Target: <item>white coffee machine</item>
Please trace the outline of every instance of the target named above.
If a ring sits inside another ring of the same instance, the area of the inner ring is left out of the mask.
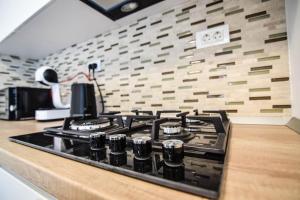
[[[62,119],[70,116],[70,104],[63,104],[61,100],[60,91],[60,87],[57,74],[55,70],[48,66],[43,66],[39,68],[38,68],[36,72],[35,73],[35,81],[39,82],[44,85],[49,86],[51,87],[52,99],[53,104],[55,108],[54,109],[42,110],[36,110],[35,115],[35,119],[39,121],[47,121],[51,120]]]

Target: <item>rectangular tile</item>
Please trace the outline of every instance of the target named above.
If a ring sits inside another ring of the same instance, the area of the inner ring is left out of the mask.
[[[248,75],[252,76],[255,75],[259,75],[270,74],[270,70],[256,70],[258,71],[254,71],[248,72]]]
[[[225,15],[226,16],[234,15],[240,13],[244,12],[244,10],[242,7],[241,9],[233,10],[235,11],[226,12]]]
[[[227,51],[226,51],[215,53],[215,56],[219,56],[224,55],[231,54],[234,52],[231,50]]]
[[[167,75],[174,74],[174,71],[168,71],[160,73],[163,75]]]
[[[272,43],[276,42],[283,41],[287,40],[287,37],[279,37],[281,38],[277,38],[269,39],[265,40],[265,44]]]
[[[210,10],[205,13],[209,14],[216,13],[216,12],[223,11],[224,8],[222,7],[218,7],[220,8],[217,8]]]
[[[212,24],[207,26],[208,30],[210,28],[212,28],[226,24],[224,22],[220,22],[218,23]]]
[[[181,39],[193,36],[193,33],[191,33],[187,34],[178,36],[179,39]]]
[[[260,112],[263,113],[282,113],[283,111],[283,109],[278,108],[275,108],[271,109],[260,109]]]
[[[176,92],[173,90],[169,90],[167,91],[162,91],[162,94],[172,94]]]
[[[253,50],[244,52],[243,55],[251,55],[255,54],[264,53],[264,49],[259,49],[257,50]]]
[[[195,21],[189,24],[193,26],[196,25],[201,24],[207,21],[205,20],[207,19],[200,19],[202,20]]]
[[[193,95],[208,95],[210,93],[207,91],[204,91],[200,92],[194,92]]]
[[[247,81],[234,81],[232,82],[228,82],[228,85],[231,85],[229,86],[234,85],[242,85],[247,84]]]
[[[168,26],[160,29],[161,32],[164,31],[168,30],[173,28],[173,26]]]
[[[244,101],[227,101],[229,102],[225,102],[225,105],[244,105]]]
[[[215,76],[209,76],[209,79],[220,79],[225,78],[228,76],[226,75],[217,75]]]
[[[242,48],[242,45],[234,45],[232,46],[231,46],[223,48],[223,51],[227,51],[231,50],[238,49]]]
[[[257,96],[255,97],[249,97],[249,100],[271,100],[271,96]]]
[[[187,17],[176,21],[177,24],[185,21],[189,20],[189,17]]]
[[[222,98],[225,96],[221,94],[214,94],[212,95],[207,95],[207,98]]]
[[[232,66],[236,64],[235,62],[228,62],[224,63],[221,63],[217,64],[217,67],[230,66]]]
[[[196,8],[196,4],[193,4],[193,5],[186,7],[182,9],[183,12],[186,11],[190,10],[194,8]]]
[[[158,39],[163,38],[168,36],[170,34],[163,34],[156,37]]]
[[[251,67],[250,69],[251,71],[264,70],[272,69],[272,65],[265,65],[265,66]]]
[[[260,11],[262,12],[257,12],[252,14],[246,15],[245,18],[247,19],[255,17],[260,16],[267,14],[267,12],[265,11]]]
[[[199,80],[196,78],[192,78],[194,79],[184,79],[181,81],[186,82],[193,82]]]
[[[270,57],[265,57],[257,58],[257,61],[260,61],[258,62],[263,61],[268,61],[280,59],[280,56],[268,56]]]
[[[291,108],[291,105],[289,104],[283,104],[279,105],[274,105],[271,107],[276,108],[283,108],[283,109],[287,108]]]
[[[281,33],[277,33],[269,35],[269,39],[277,38],[286,37],[287,36],[287,32],[283,32]]]
[[[190,61],[190,64],[194,64],[203,63],[205,62],[205,59],[199,59],[201,60],[196,60]]]
[[[250,87],[249,92],[262,92],[271,91],[271,88],[267,87],[262,87],[264,88],[251,88]]]
[[[217,1],[213,1],[210,3],[206,4],[206,7],[210,7],[215,5],[223,3],[223,0],[215,0]]]
[[[289,81],[289,77],[280,77],[276,78],[271,78],[271,82],[278,82]]]
[[[198,102],[198,99],[186,99],[185,98],[184,103],[193,103]]]
[[[162,50],[166,50],[167,49],[174,48],[174,45],[168,45],[170,46],[165,46],[160,49]]]
[[[158,20],[149,24],[152,26],[153,26],[157,24],[162,23],[162,20]]]
[[[175,97],[163,97],[163,100],[175,100]]]

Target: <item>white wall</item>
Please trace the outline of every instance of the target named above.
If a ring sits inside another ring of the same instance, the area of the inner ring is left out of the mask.
[[[14,31],[22,24],[44,6],[52,0],[0,0],[0,42],[8,36]]]
[[[289,51],[290,71],[291,85],[292,111],[292,115],[297,118],[300,119],[300,1],[296,0],[286,0],[286,11],[287,25],[288,39]]]

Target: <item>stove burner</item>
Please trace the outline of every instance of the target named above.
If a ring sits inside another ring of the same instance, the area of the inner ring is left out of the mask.
[[[102,128],[104,128],[110,126],[110,122],[109,120],[99,119],[93,119],[89,120],[73,120],[71,123],[70,128],[71,130],[84,131],[89,131],[96,130]]]
[[[179,132],[175,134],[170,134],[162,133],[164,134],[159,134],[159,139],[161,140],[178,139],[179,139],[186,142],[187,141],[188,141],[194,138],[196,136],[191,132],[185,131],[184,129],[180,128],[180,132]]]
[[[186,119],[186,123],[191,124],[195,125],[193,124],[200,125],[207,125],[209,124],[205,122],[200,120],[192,119],[191,119],[187,117]]]
[[[185,131],[190,132],[201,132],[201,128],[202,127],[198,126],[189,125],[189,126],[184,128]]]
[[[163,133],[169,135],[179,134],[181,131],[181,125],[179,123],[173,122],[167,122],[169,123],[165,123],[160,126],[163,130]]]

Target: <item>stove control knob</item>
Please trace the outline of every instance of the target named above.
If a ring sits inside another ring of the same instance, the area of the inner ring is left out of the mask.
[[[141,158],[145,158],[150,157],[150,155],[152,151],[152,142],[151,137],[147,136],[140,136],[142,137],[137,137],[133,139],[133,152],[136,157]]]
[[[167,179],[175,181],[183,181],[185,178],[185,168],[184,164],[175,165],[171,165],[164,162],[163,167],[163,176],[166,180]]]
[[[114,135],[111,135],[109,138],[109,148],[111,151],[112,152],[124,152],[126,147],[126,135],[124,134],[118,134]]]
[[[162,146],[163,153],[163,157],[164,161],[168,163],[179,164],[183,162],[184,152],[184,145],[183,141],[174,139],[170,139],[172,140],[167,140],[163,141]]]
[[[95,150],[100,149],[105,147],[105,143],[106,135],[104,132],[96,132],[98,133],[94,133],[90,134],[90,148],[91,150]]]

